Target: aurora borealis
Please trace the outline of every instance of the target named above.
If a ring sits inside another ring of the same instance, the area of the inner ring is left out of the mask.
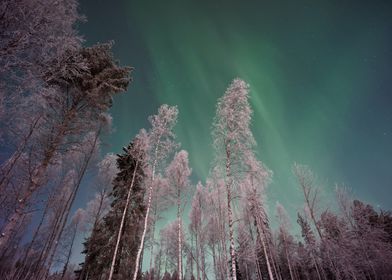
[[[209,171],[212,154],[210,130],[215,110],[215,104],[233,78],[240,77],[250,84],[253,111],[253,132],[258,143],[259,158],[274,172],[273,181],[269,188],[269,201],[272,206],[278,199],[290,210],[295,210],[301,198],[291,171],[291,165],[296,162],[307,164],[318,174],[326,194],[333,190],[335,182],[349,186],[359,198],[385,209],[392,209],[392,146],[392,76],[392,32],[391,3],[387,1],[181,1],[106,1],[82,0],[80,10],[89,20],[79,27],[88,44],[115,40],[114,54],[123,64],[135,67],[132,83],[127,93],[116,98],[112,111],[115,130],[107,140],[106,151],[116,153],[142,128],[148,126],[147,117],[155,112],[160,104],[178,105],[180,113],[176,131],[178,140],[189,153],[195,181],[205,179]]]

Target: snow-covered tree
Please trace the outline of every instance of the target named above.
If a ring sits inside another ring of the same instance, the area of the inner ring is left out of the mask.
[[[284,261],[285,265],[287,264],[288,271],[288,275],[291,280],[295,280],[296,279],[294,271],[293,259],[292,255],[293,255],[294,240],[289,231],[290,229],[290,223],[288,215],[283,205],[278,202],[276,204],[276,212],[279,223],[279,230],[278,237],[284,257]]]
[[[162,105],[158,110],[158,114],[154,115],[149,118],[152,127],[148,133],[149,145],[148,156],[149,164],[151,171],[151,175],[149,179],[146,214],[144,220],[143,230],[136,258],[133,280],[137,279],[139,264],[141,260],[141,256],[143,249],[146,236],[153,195],[155,177],[157,169],[163,166],[165,160],[176,146],[174,139],[175,136],[173,130],[175,124],[176,124],[178,112],[177,107],[171,107],[167,105]]]
[[[172,189],[171,196],[174,200],[177,206],[177,212],[178,230],[177,228],[178,248],[177,267],[179,280],[183,279],[182,264],[182,252],[183,250],[181,246],[183,242],[182,229],[181,227],[182,223],[182,209],[185,204],[185,200],[189,191],[190,182],[189,181],[189,177],[191,174],[191,169],[189,168],[188,157],[188,152],[182,150],[175,155],[173,160],[168,166],[166,170],[166,175],[169,181],[169,184]]]
[[[0,250],[7,244],[33,196],[44,184],[48,169],[55,159],[59,152],[67,146],[69,140],[74,141],[90,131],[99,134],[100,132],[103,115],[111,106],[113,95],[126,89],[129,82],[130,69],[116,65],[110,51],[111,45],[105,44],[87,48],[67,51],[57,58],[47,67],[44,79],[47,86],[53,89],[45,93],[42,99],[45,104],[45,112],[44,125],[40,129],[40,136],[37,141],[34,152],[36,153],[34,167],[31,171],[31,179],[16,204],[15,211],[11,215],[3,228],[0,238]]]
[[[145,173],[143,171],[146,167],[148,144],[148,137],[145,131],[141,130],[139,134],[135,138],[127,152],[129,153],[126,155],[127,159],[131,158],[134,162],[134,169],[132,174],[132,178],[130,182],[123,211],[122,213],[121,220],[118,231],[117,238],[112,260],[108,279],[111,280],[113,276],[114,270],[115,265],[119,247],[128,210],[131,199],[132,190],[135,183],[136,176],[138,173]],[[129,180],[129,178],[124,178],[125,180]]]
[[[250,129],[250,124],[252,111],[248,100],[249,96],[248,89],[248,85],[243,81],[235,78],[226,91],[225,95],[218,100],[216,115],[214,120],[213,129],[213,142],[216,153],[216,164],[225,180],[227,201],[227,215],[229,232],[231,267],[231,279],[237,280],[236,271],[236,258],[234,232],[233,197],[234,188],[238,185],[243,167],[243,161],[247,152],[256,144]]]
[[[178,273],[177,268],[178,270],[178,248],[183,247],[185,242],[181,239],[182,244],[178,244],[179,241],[178,236],[178,219],[166,225],[161,231],[160,234],[161,240],[161,244],[165,253],[165,263],[164,268],[165,272],[172,270],[171,271],[176,273],[176,278],[171,278],[178,280]],[[181,233],[184,237],[184,233],[181,226]]]
[[[189,221],[190,219],[189,230],[191,236],[194,236],[195,242],[195,252],[194,256],[196,264],[196,271],[197,279],[206,279],[206,259],[205,254],[207,242],[207,218],[208,216],[206,212],[207,204],[207,191],[199,181],[196,186],[196,190],[192,200],[190,213],[189,214]]]
[[[108,278],[114,276],[128,278],[132,276],[134,267],[132,264],[135,262],[137,249],[140,243],[140,237],[142,229],[141,221],[145,215],[145,205],[144,200],[145,188],[144,184],[146,168],[146,153],[147,141],[145,132],[141,131],[139,134],[129,146],[123,149],[123,154],[117,156],[117,164],[118,172],[113,182],[113,190],[111,194],[112,201],[110,210],[96,226],[85,244],[85,251],[86,257],[83,265],[81,279],[95,279],[100,275],[104,275]]]

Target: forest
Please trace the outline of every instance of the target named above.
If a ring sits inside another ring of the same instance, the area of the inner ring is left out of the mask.
[[[250,86],[240,78],[233,79],[216,103],[216,113],[211,125],[211,144],[215,151],[208,178],[195,183],[187,152],[183,150],[175,135],[175,126],[181,115],[177,106],[162,104],[149,119],[149,127],[142,128],[120,152],[103,154],[104,138],[113,131],[111,112],[116,95],[125,93],[132,84],[133,67],[121,66],[112,53],[113,42],[86,46],[76,27],[86,19],[78,11],[78,0],[2,0],[0,4],[0,220],[0,279],[101,280],[129,279],[136,280],[210,280],[214,279],[323,280],[361,280],[392,279],[392,214],[355,198],[348,188],[336,186],[333,207],[324,207],[317,175],[306,165],[293,163],[292,170],[298,192],[303,196],[303,205],[298,205],[298,213],[289,213],[279,202],[270,209],[266,190],[273,179],[273,173],[261,160],[255,149],[256,141],[252,132],[252,110],[250,100]],[[88,188],[93,197],[86,205],[75,210],[75,202],[82,188]],[[83,262],[74,264],[72,254],[81,254]],[[78,237],[83,238],[83,251],[79,252]],[[87,179],[91,184],[82,184]]]

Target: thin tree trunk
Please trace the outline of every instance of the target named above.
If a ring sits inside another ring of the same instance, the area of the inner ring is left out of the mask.
[[[151,239],[151,243],[150,258],[149,271],[151,272],[153,265],[152,266],[153,260],[154,247],[155,239],[155,226],[157,214],[156,211],[157,211],[157,207],[155,207],[154,210],[152,221]],[[149,276],[149,280],[152,280],[152,272],[151,274],[150,272]]]
[[[276,264],[276,259],[275,252],[272,250],[271,245],[270,239],[266,239],[268,238],[265,239],[267,248],[270,255],[272,265],[275,275],[278,280],[282,280],[281,277],[280,271]],[[267,234],[265,231],[264,234],[265,238],[267,235]]]
[[[259,218],[255,217],[255,223],[259,240],[261,243],[262,248],[265,258],[267,266],[267,268],[270,280],[274,280],[274,278],[271,266],[266,248],[265,240],[263,235],[264,235],[263,231],[261,227],[261,223],[262,223]]]
[[[202,280],[206,280],[207,279],[206,270],[205,256],[204,249],[203,251],[201,247],[200,249],[201,253],[201,266],[202,276]]]
[[[189,250],[191,255],[190,260],[190,268],[191,274],[190,278],[192,278],[194,269],[193,268],[193,262],[196,261],[196,267],[197,265],[197,260],[195,260],[195,257],[194,257],[192,248],[194,248],[194,241],[193,236],[194,235],[190,234],[191,239],[190,243],[191,243],[190,249]],[[197,255],[197,245],[195,245],[196,250],[195,252]],[[198,279],[199,278],[195,279],[198,280]],[[197,240],[197,237],[196,238]]]
[[[122,217],[119,230],[117,237],[116,244],[111,264],[108,280],[111,280],[113,276],[115,263],[116,261],[119,246],[122,234],[124,224],[126,215],[129,205],[131,194],[132,189],[134,184],[135,177],[139,162],[137,160],[135,167],[132,178],[131,184],[128,191],[126,202],[122,215]]]
[[[22,142],[17,149],[13,155],[11,156],[12,160],[9,166],[7,166],[7,169],[4,174],[2,172],[2,176],[0,180],[0,192],[4,191],[3,190],[7,185],[10,180],[9,176],[11,172],[15,166],[18,161],[20,157],[23,153],[27,144],[31,137],[38,122],[41,118],[41,116],[40,116],[35,120],[30,128],[29,132],[24,138]]]
[[[102,210],[103,202],[105,198],[106,194],[106,191],[104,190],[102,191],[101,192],[101,196],[99,205],[98,210],[95,216],[92,230],[91,231],[91,239],[94,235],[100,216]],[[86,280],[88,275],[89,258],[89,254],[91,250],[91,241],[92,240],[90,240],[87,247],[86,254],[85,262],[83,266],[82,270],[78,279],[81,280],[83,280],[86,274]]]
[[[74,243],[75,237],[77,232],[78,224],[76,224],[75,227],[72,238],[69,251],[68,250],[67,259],[63,269],[61,280],[63,280],[65,276],[68,267],[69,261],[71,256]]]
[[[17,226],[24,216],[25,214],[24,212],[34,193],[42,186],[44,177],[56,150],[63,140],[67,128],[71,120],[71,116],[74,110],[70,110],[65,117],[63,122],[53,140],[44,153],[44,157],[41,163],[36,167],[32,173],[32,177],[30,178],[30,182],[21,198],[18,199],[16,207],[14,213],[8,218],[8,222],[2,230],[0,237],[0,251],[3,249],[12,237]]]
[[[133,280],[136,280],[139,268],[140,257],[142,252],[145,238],[147,229],[148,219],[149,214],[151,205],[152,195],[152,191],[153,187],[152,182],[149,189],[148,203],[147,206],[146,216],[144,222],[144,227],[141,240],[139,247],[135,264],[135,269],[134,273]]]
[[[63,216],[63,211],[61,211],[55,218],[55,222],[53,226],[53,228],[49,237],[45,243],[44,246],[41,251],[40,255],[37,260],[33,270],[31,272],[33,276],[40,272],[45,264],[47,258],[50,251],[50,248],[52,248],[54,240],[55,240],[56,234],[58,231],[59,224]]]
[[[223,247],[224,244],[221,243],[223,243],[222,239],[222,235],[217,245],[218,247],[218,252],[217,256],[218,260],[217,266],[219,274],[219,279],[224,279],[224,278],[228,279],[229,278],[225,277],[227,275],[228,277],[227,271],[228,269],[226,264],[227,256],[226,251]],[[223,257],[224,261],[222,259]],[[224,268],[223,266],[224,264]]]
[[[228,205],[227,203],[228,211],[228,215],[229,231],[230,249],[231,265],[232,279],[235,280],[237,279],[236,274],[236,262],[235,245],[234,240],[233,221],[233,215],[231,207],[231,191],[229,187],[227,187],[227,199]]]
[[[220,198],[220,196],[218,196],[219,200],[218,204],[219,214],[219,218],[218,225],[220,229],[219,231],[220,235],[218,246],[221,246],[220,250],[218,249],[219,252],[223,252],[220,254],[218,254],[219,260],[219,268],[221,275],[221,279],[225,279],[223,278],[229,279],[230,272],[230,268],[227,264],[228,258],[226,242],[226,234],[227,236],[226,229],[226,214],[224,218],[223,216],[222,218],[222,211],[223,213],[221,206],[222,206]],[[221,261],[223,257],[224,261]]]
[[[249,278],[248,265],[245,261],[245,274],[246,280],[249,280]]]
[[[159,249],[159,253],[158,256],[159,256],[158,260],[157,271],[156,276],[157,274],[157,279],[160,280],[161,278],[161,272],[162,256],[162,251],[163,250]]]
[[[66,205],[66,201],[64,202],[65,199],[61,201],[61,204],[59,208],[60,210],[55,211],[55,215],[51,227],[51,232],[46,241],[34,266],[34,268],[31,272],[33,276],[32,277],[36,276],[37,278],[36,274],[41,272],[40,269],[43,270],[42,269],[45,264],[51,249],[53,247],[53,243],[54,243],[62,220],[64,216]]]
[[[260,280],[261,280],[263,279],[262,274],[260,267],[260,264],[258,258],[256,258],[256,262],[257,274]]]
[[[316,259],[314,257],[313,253],[311,253],[314,264],[317,274],[319,280],[323,279],[321,277],[321,276],[318,266]]]
[[[48,201],[45,206],[44,211],[41,218],[39,223],[35,231],[32,239],[27,249],[21,262],[22,264],[22,268],[18,274],[18,278],[21,276],[19,275],[23,275],[31,268],[31,264],[30,263],[26,269],[25,265],[26,267],[26,261],[33,246],[40,231],[46,216],[47,212],[49,208],[49,201]]]
[[[231,205],[232,196],[231,193],[231,188],[233,184],[231,172],[231,160],[230,147],[226,147],[226,175],[228,182],[226,182],[227,202],[228,221],[229,231],[230,250],[231,264],[232,279],[237,280],[236,263],[236,258],[235,247],[234,238],[233,219],[233,215]]]
[[[0,251],[4,249],[16,233],[15,230],[18,225],[25,215],[26,215],[25,210],[33,194],[38,188],[42,183],[32,181],[35,180],[33,179],[23,196],[17,200],[17,204],[15,209],[8,219],[8,221],[2,230],[0,237]],[[38,178],[42,178],[47,168],[49,163],[45,164],[41,164],[35,171],[34,177]]]
[[[196,250],[196,264],[197,280],[200,280],[200,275],[199,258],[199,251],[200,247],[199,249],[198,238],[198,229],[196,228],[195,242]],[[214,264],[215,266],[215,263]]]
[[[212,253],[213,261],[214,271],[215,279],[219,279],[217,266],[216,261],[216,257],[215,246],[216,245],[212,244],[211,249],[212,249]]]
[[[287,248],[287,244],[285,236],[285,233],[282,232],[282,234],[284,245],[284,249],[288,265],[290,276],[291,280],[295,280],[292,269],[291,264],[290,257],[289,259],[289,254]]]
[[[75,199],[77,193],[81,184],[81,182],[87,169],[88,165],[90,161],[96,146],[101,129],[101,127],[100,127],[97,132],[94,139],[93,144],[90,151],[89,152],[87,157],[84,161],[84,163],[82,167],[76,184],[71,194],[66,203],[66,206],[64,214],[62,219],[60,223],[60,227],[58,233],[56,234],[57,236],[54,243],[54,247],[51,254],[48,265],[48,269],[44,277],[46,279],[49,271],[51,268],[52,263],[62,234],[69,216],[71,208]]]
[[[179,188],[178,187],[177,198],[177,213],[178,227],[177,232],[178,230],[178,280],[182,280],[182,246],[181,241],[182,243],[181,236],[181,220],[180,216],[181,200],[181,193]]]
[[[141,256],[143,250],[145,237],[146,236],[148,221],[150,209],[151,208],[152,198],[153,185],[155,180],[155,170],[157,162],[157,156],[158,152],[159,140],[158,143],[156,147],[154,152],[155,158],[152,169],[152,176],[150,185],[149,190],[148,200],[146,214],[144,222],[144,226],[141,240],[137,254],[135,265],[135,269],[133,277],[133,280],[136,280],[138,274]]]

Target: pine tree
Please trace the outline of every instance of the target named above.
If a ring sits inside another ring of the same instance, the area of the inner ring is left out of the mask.
[[[91,133],[100,136],[103,114],[112,106],[112,99],[115,94],[122,92],[127,88],[130,78],[130,68],[118,66],[111,55],[111,44],[103,44],[88,48],[83,48],[76,50],[69,50],[53,60],[47,67],[44,77],[45,84],[52,90],[45,93],[40,101],[44,102],[45,115],[44,124],[40,129],[40,136],[33,151],[37,154],[31,161],[34,165],[30,173],[30,177],[15,206],[15,210],[10,216],[2,229],[0,240],[0,250],[6,246],[24,214],[33,197],[44,185],[48,170],[60,152],[69,148],[71,142],[82,140],[84,135]]]

